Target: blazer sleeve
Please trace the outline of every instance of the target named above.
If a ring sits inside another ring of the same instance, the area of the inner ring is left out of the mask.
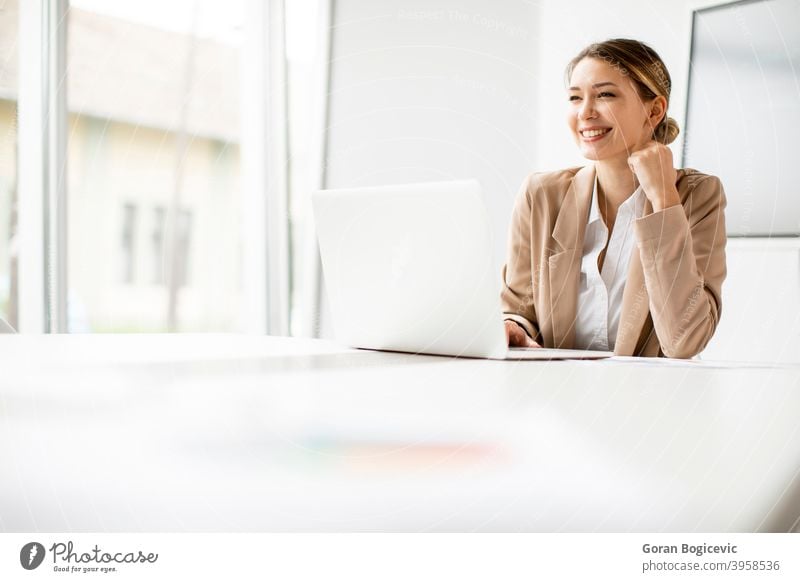
[[[534,300],[532,269],[532,238],[531,233],[532,211],[530,183],[533,177],[529,177],[522,186],[516,198],[509,229],[507,261],[502,270],[503,283],[501,293],[501,302],[505,319],[514,321],[524,328],[527,334],[533,339],[541,342]]]
[[[727,272],[725,255],[726,235],[724,212],[726,200],[720,180],[713,176],[706,176],[696,183],[683,203],[643,217],[634,223],[654,327],[664,356],[676,358],[691,358],[703,350],[715,332],[721,313],[721,288]]]

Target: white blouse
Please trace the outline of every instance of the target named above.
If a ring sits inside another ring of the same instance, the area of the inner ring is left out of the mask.
[[[610,240],[608,240],[608,230],[601,216],[597,194],[597,180],[596,177],[584,240],[577,307],[575,347],[579,349],[613,350],[616,341],[621,312],[623,295],[632,253],[637,244],[633,226],[636,219],[644,216],[646,196],[641,186],[619,207]],[[606,245],[607,240],[608,244],[601,272],[597,265],[598,256]]]

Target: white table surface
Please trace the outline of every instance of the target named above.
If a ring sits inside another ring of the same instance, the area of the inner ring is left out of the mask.
[[[796,527],[800,511],[800,366],[771,367],[737,364],[640,360],[505,362],[347,350],[325,341],[236,335],[75,335],[71,336],[0,336],[0,531],[788,531]]]

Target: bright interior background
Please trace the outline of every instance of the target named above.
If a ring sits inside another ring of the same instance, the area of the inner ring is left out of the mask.
[[[587,43],[615,36],[637,37],[658,49],[675,81],[669,114],[684,125],[692,10],[721,3],[701,0],[612,0],[599,4],[589,1],[363,0],[286,0],[286,30],[290,262],[285,276],[290,286],[292,334],[332,334],[324,310],[321,319],[312,303],[315,261],[308,195],[322,170],[327,188],[476,176],[483,184],[490,214],[497,267],[504,259],[506,231],[514,195],[527,174],[582,164],[564,121],[563,68],[570,58]],[[243,331],[239,311],[249,263],[244,260],[242,157],[242,67],[248,48],[243,33],[248,0],[189,0],[173,1],[73,0],[68,21],[68,227],[69,330],[96,332],[145,331]],[[730,245],[723,323],[708,353],[709,357],[800,361],[800,255],[795,238],[739,240]],[[15,217],[18,0],[0,0],[0,315],[14,323],[17,303]],[[318,17],[328,5],[331,17],[326,131],[315,123],[321,91],[318,82],[321,50]],[[321,142],[325,149],[324,169],[315,165],[315,149]],[[684,135],[672,147],[679,164]]]
[[[613,37],[633,37],[647,42],[661,54],[674,80],[669,112],[684,130],[672,146],[676,165],[680,165],[687,134],[685,127],[693,10],[724,4],[715,1],[613,0],[600,4],[586,0],[493,3],[449,0],[397,2],[388,1],[338,0],[333,16],[326,186],[337,187],[469,177],[477,177],[483,185],[492,224],[496,263],[503,264],[508,217],[519,185],[529,173],[584,164],[566,128],[563,74],[566,63],[587,43]],[[796,236],[775,238],[767,237],[731,240],[728,246],[729,275],[723,289],[723,319],[703,358],[800,362],[800,245]],[[780,189],[758,190],[758,203],[771,213],[777,203],[789,213],[798,207],[790,202],[798,197],[795,183],[784,183]],[[747,14],[739,17],[742,54],[725,47],[731,77],[752,61]],[[742,126],[741,116],[728,114],[724,136],[695,136],[694,142],[718,152],[735,141],[736,128]],[[771,107],[766,99],[758,112],[745,112],[769,123],[796,124],[797,116],[787,116],[777,102]],[[772,27],[790,34],[784,45],[795,63],[800,46],[794,26],[773,17]],[[747,188],[719,173],[730,197],[738,205]],[[320,333],[327,338],[335,335],[323,305]],[[776,147],[776,139],[754,143],[742,140],[742,148]],[[719,109],[728,110],[736,90],[716,101]],[[795,74],[792,100],[800,102],[800,80]],[[792,140],[786,145],[796,150],[780,159],[797,158],[800,150]],[[731,35],[726,33],[718,42],[723,47]],[[737,163],[734,150],[729,164]]]

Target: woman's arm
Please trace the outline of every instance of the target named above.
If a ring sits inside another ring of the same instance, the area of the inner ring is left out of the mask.
[[[726,199],[720,180],[712,175],[700,178],[689,192],[683,204],[670,206],[637,220],[635,226],[653,323],[662,351],[667,357],[690,358],[702,351],[710,340],[718,324],[721,311],[721,287],[726,275],[726,259],[725,255],[726,235],[724,213]]]
[[[534,304],[533,283],[531,272],[531,194],[529,186],[531,178],[527,178],[517,195],[509,229],[507,262],[503,269],[503,284],[501,294],[502,307],[505,319],[513,321],[521,326],[529,336],[540,344],[537,318]]]

